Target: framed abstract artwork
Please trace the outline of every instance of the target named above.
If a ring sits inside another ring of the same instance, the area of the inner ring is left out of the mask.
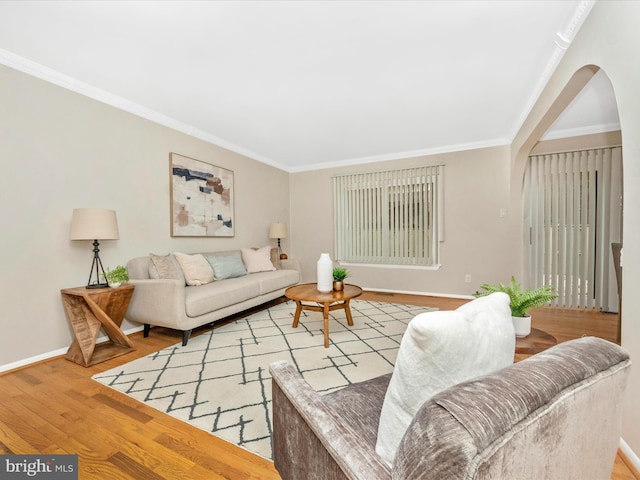
[[[171,236],[178,237],[233,237],[235,224],[234,211],[234,194],[233,190],[234,178],[233,171],[171,152],[170,160]]]

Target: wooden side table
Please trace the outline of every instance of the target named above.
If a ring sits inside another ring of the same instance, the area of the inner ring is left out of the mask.
[[[69,288],[61,290],[62,299],[66,314],[71,324],[75,337],[65,356],[66,359],[87,367],[135,350],[133,344],[120,328],[134,290],[134,285],[124,285],[116,288],[88,289],[84,287]],[[96,341],[101,327],[105,332],[110,340],[96,346]]]
[[[550,334],[542,330],[532,328],[529,336],[520,338],[516,338],[516,354],[526,354],[531,355],[539,353],[557,344],[556,338]]]

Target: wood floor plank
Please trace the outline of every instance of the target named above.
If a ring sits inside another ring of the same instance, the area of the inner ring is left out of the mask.
[[[140,478],[131,475],[111,462],[105,460],[101,461],[90,460],[83,458],[79,458],[79,477],[83,480],[103,480],[107,479],[112,480],[140,480]]]
[[[104,391],[91,396],[92,399],[103,404],[137,422],[144,423],[151,421],[153,417],[144,411],[141,407],[140,402],[136,402],[136,406],[129,405],[128,396],[126,400],[119,398],[117,399],[112,397]]]
[[[143,338],[142,332],[131,335],[136,351],[87,368],[61,358],[53,359],[0,375],[0,453],[75,453],[79,455],[79,477],[84,480],[103,479],[127,480],[145,478],[194,480],[198,479],[279,480],[279,475],[271,462],[156,410],[92,380],[92,376],[182,341],[181,333],[163,328],[152,328],[149,338]],[[548,332],[561,341],[592,334],[615,342],[618,315],[576,309],[539,308],[533,311],[533,326]],[[468,300],[462,299],[365,292],[361,299],[431,306],[444,310],[454,309]],[[611,480],[639,480],[618,455]],[[195,337],[210,328],[205,326],[193,332]]]
[[[165,477],[157,474],[152,470],[132,459],[122,452],[117,452],[109,458],[108,462],[112,464],[121,471],[135,478],[150,480],[164,480]]]
[[[12,432],[20,432],[20,439],[27,443],[36,452],[45,450],[53,442],[45,436],[35,426],[29,419],[25,420],[18,415],[22,411],[23,407],[20,403],[16,402],[10,410],[6,405],[0,405],[0,416],[3,420],[3,424]]]
[[[164,432],[154,440],[167,448],[184,456],[190,459],[196,464],[204,468],[210,472],[216,472],[217,478],[231,478],[241,480],[247,480],[251,477],[246,471],[237,469],[227,464],[225,459],[216,458],[208,453],[202,452],[194,445],[190,442],[186,443],[179,441]]]
[[[25,435],[24,431],[28,428],[32,429],[38,432],[39,444],[31,438],[28,442],[35,447],[38,451],[45,451],[50,452],[52,445],[56,444],[61,440],[65,439],[66,435],[31,409],[29,404],[32,399],[25,395],[18,399],[18,402],[12,408],[11,413],[16,421],[20,421],[25,427],[13,428],[20,431],[24,439]],[[0,416],[4,417],[5,412],[2,411],[2,406],[0,406]]]
[[[29,442],[22,437],[22,430],[15,430],[2,419],[5,419],[13,423],[11,418],[7,418],[7,415],[0,414],[0,441],[3,446],[3,450],[7,451],[7,453],[18,454],[36,454],[40,452],[33,447]]]

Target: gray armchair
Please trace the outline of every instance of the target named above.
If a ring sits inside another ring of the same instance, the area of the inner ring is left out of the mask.
[[[561,344],[535,356],[489,375],[456,385],[438,394],[424,404],[414,418],[402,440],[392,467],[388,466],[375,452],[378,422],[390,374],[359,383],[323,396],[316,393],[290,364],[283,362],[273,363],[270,368],[273,379],[273,434],[275,466],[284,480],[337,479],[448,479],[609,479],[619,443],[622,398],[630,367],[629,355],[619,346],[598,338],[587,337]]]

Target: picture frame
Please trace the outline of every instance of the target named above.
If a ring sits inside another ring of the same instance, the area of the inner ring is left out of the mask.
[[[170,156],[170,183],[171,237],[233,237],[235,233],[234,194],[233,188],[234,180],[234,171],[182,155],[171,151]]]

